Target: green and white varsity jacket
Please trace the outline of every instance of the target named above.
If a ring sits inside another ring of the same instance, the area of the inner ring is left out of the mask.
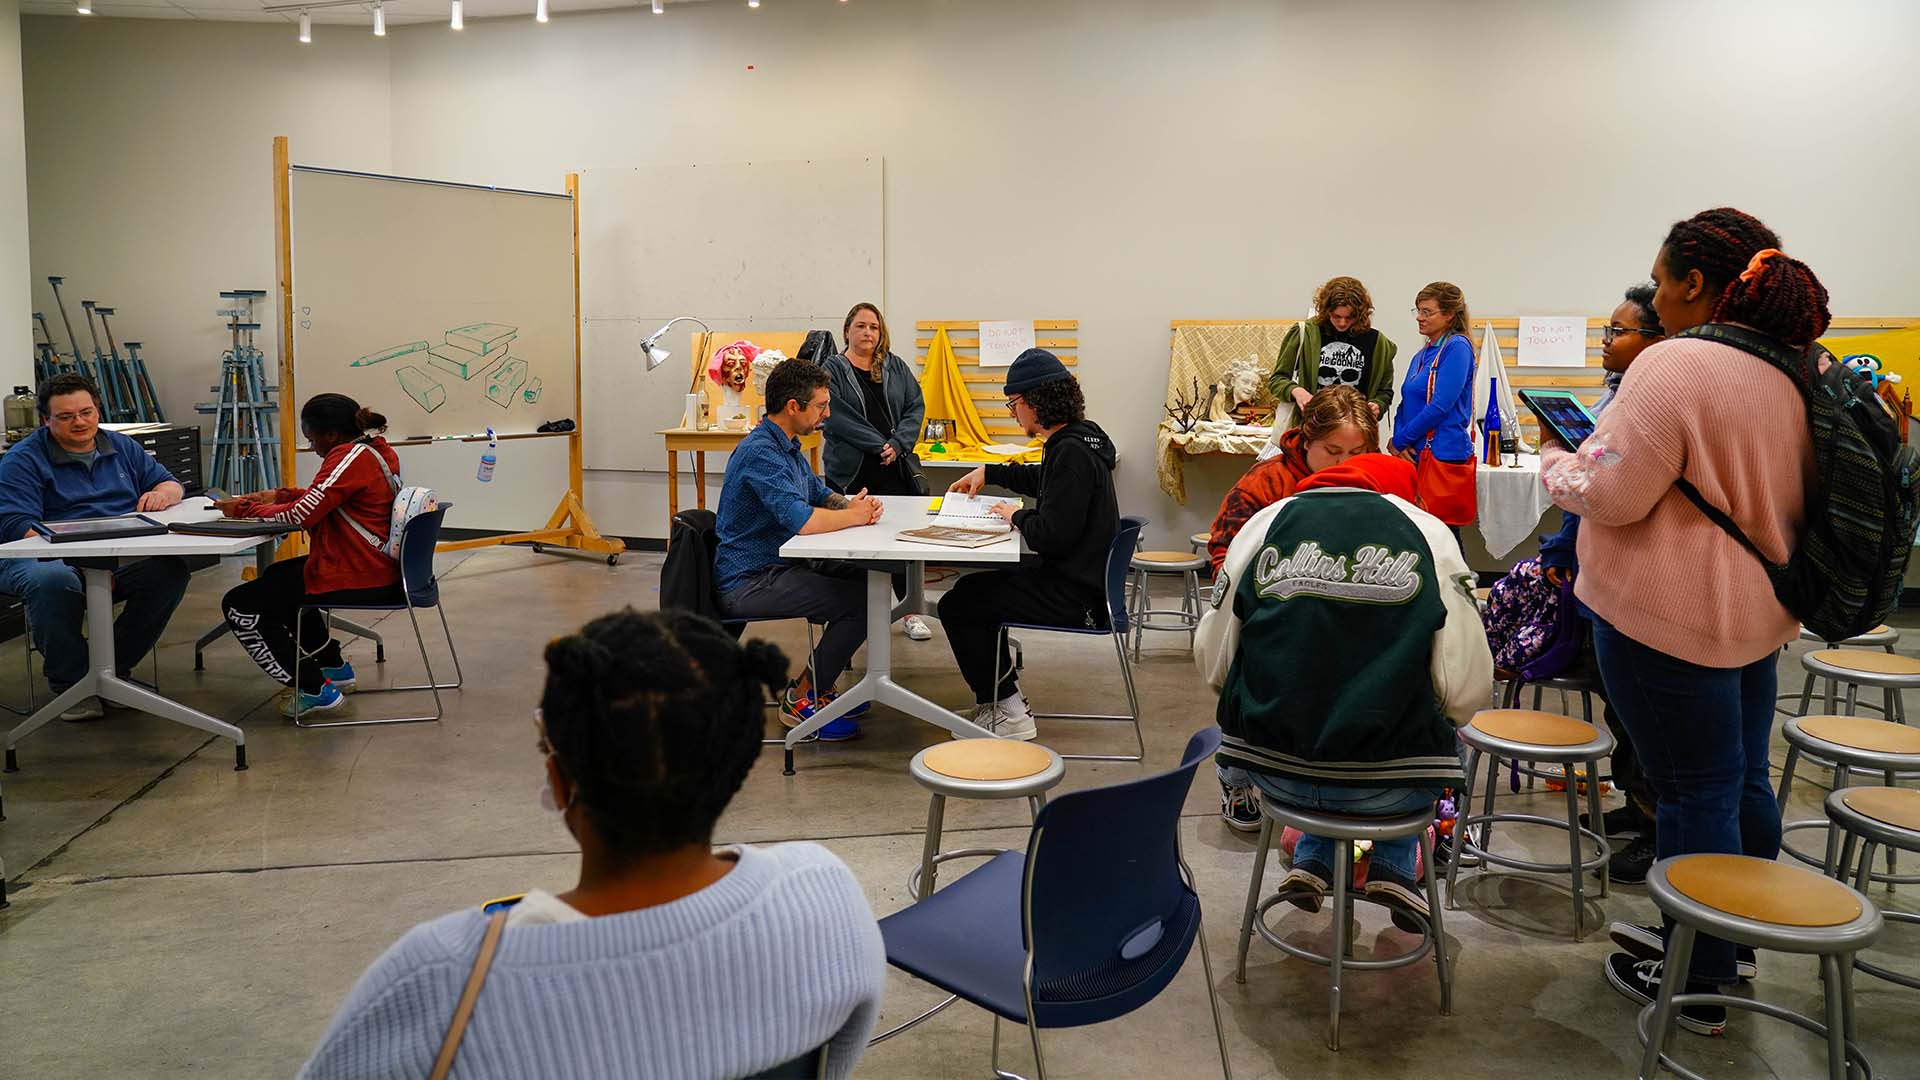
[[[1266,508],[1246,522],[1233,543],[1198,632],[1195,656],[1201,672],[1220,693],[1216,718],[1224,734],[1220,761],[1295,780],[1345,786],[1390,788],[1458,784],[1463,780],[1454,731],[1488,703],[1493,667],[1485,633],[1471,594],[1471,575],[1447,526],[1399,497],[1357,488],[1310,489]]]

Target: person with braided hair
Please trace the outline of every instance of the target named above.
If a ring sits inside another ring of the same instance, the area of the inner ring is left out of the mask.
[[[1673,225],[1654,259],[1652,305],[1668,337],[1644,348],[1590,437],[1578,448],[1544,447],[1543,479],[1556,504],[1581,516],[1575,596],[1592,612],[1596,655],[1611,707],[1623,723],[1656,796],[1656,856],[1718,852],[1776,859],[1781,837],[1779,810],[1767,772],[1775,699],[1777,650],[1798,637],[1799,622],[1777,598],[1766,568],[1688,498],[1683,483],[1733,520],[1770,564],[1785,564],[1803,529],[1806,501],[1818,480],[1806,407],[1793,379],[1766,360],[1723,342],[1682,333],[1708,323],[1735,324],[1803,352],[1828,328],[1827,292],[1806,264],[1782,252],[1780,239],[1758,220],[1737,210],[1719,207]],[[1643,1005],[1657,994],[1669,927],[1614,923],[1609,934],[1624,951],[1608,957],[1604,975],[1619,992]],[[1753,951],[1702,934],[1695,943],[1687,992],[1705,992],[1756,973]],[[1724,1030],[1726,1010],[1716,1004],[1681,1008],[1681,1026],[1708,1036]]]
[[[636,612],[630,608],[600,617],[546,646],[547,680],[534,721],[544,765],[541,804],[560,817],[582,850],[578,883],[557,895],[538,890],[444,916],[410,930],[367,970],[340,1009],[300,1076],[313,1079],[428,1076],[471,974],[485,981],[455,1050],[460,1078],[730,1078],[770,1072],[847,1077],[854,1071],[879,1012],[887,963],[877,924],[853,873],[829,851],[810,843],[712,848],[713,826],[759,756],[763,688],[784,688],[789,660],[763,640],[737,641],[716,622],[685,611]]]

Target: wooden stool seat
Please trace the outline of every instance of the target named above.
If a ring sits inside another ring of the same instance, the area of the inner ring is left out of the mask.
[[[1906,754],[1920,754],[1920,730],[1898,723],[1861,717],[1835,716],[1808,716],[1797,719],[1799,728],[1808,735],[1839,746],[1879,753]]]
[[[1870,675],[1912,677],[1920,681],[1920,659],[1896,654],[1854,649],[1827,649],[1809,654],[1811,659],[1838,669]]]
[[[1211,542],[1211,536],[1210,532],[1203,531],[1192,534],[1189,539],[1191,543],[1197,546],[1203,547],[1207,545]]]
[[[1865,816],[1895,827],[1920,832],[1920,790],[1885,787],[1861,787],[1844,789],[1840,794],[1847,807]]]
[[[1205,565],[1205,559],[1191,552],[1157,551],[1143,551],[1133,554],[1133,564],[1152,564],[1156,568],[1164,568],[1169,570],[1186,568],[1191,565]]]
[[[1049,769],[1055,759],[1046,748],[1030,742],[995,739],[963,739],[936,745],[925,752],[923,762],[928,769],[945,776],[972,781],[1003,781],[1035,776]]]
[[[1862,634],[1849,638],[1842,642],[1833,642],[1828,644],[1865,645],[1878,645],[1887,644],[1898,640],[1900,632],[1885,624],[1880,624]],[[1809,642],[1829,643],[1824,638],[1802,627],[1799,640]]]
[[[1806,927],[1835,927],[1857,919],[1863,911],[1856,893],[1843,884],[1821,874],[1787,864],[1731,855],[1698,854],[1678,860],[1668,868],[1667,880],[1678,892],[1704,905],[1727,914],[1774,925]]]
[[[1577,746],[1592,742],[1598,737],[1598,730],[1589,723],[1558,714],[1522,709],[1482,710],[1474,716],[1471,726],[1492,737],[1510,742],[1547,746]]]

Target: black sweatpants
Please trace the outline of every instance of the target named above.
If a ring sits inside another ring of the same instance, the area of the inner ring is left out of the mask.
[[[998,659],[1002,676],[998,686],[994,686],[995,650],[999,625],[1012,622],[1082,629],[1104,628],[1109,624],[1102,600],[1089,601],[1084,589],[1061,582],[1058,576],[1037,566],[972,573],[961,577],[939,602],[938,613],[960,670],[979,703],[999,702],[1019,689],[1009,650],[1001,646]]]
[[[302,605],[334,603],[400,603],[404,600],[399,584],[378,588],[341,590],[320,594],[307,594],[303,576],[306,555],[272,564],[253,581],[243,583],[228,591],[223,599],[223,614],[237,641],[268,675],[284,685],[293,686],[295,661],[293,628],[296,613]],[[338,641],[329,636],[322,614],[309,609],[301,620],[299,645],[305,656],[300,662],[300,691],[317,694],[324,681],[321,669],[339,667],[344,662]]]

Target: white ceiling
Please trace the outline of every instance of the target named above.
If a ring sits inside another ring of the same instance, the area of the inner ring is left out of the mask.
[[[298,11],[271,12],[262,9],[269,3],[277,7],[292,0],[93,0],[93,17],[252,22],[296,22]],[[447,0],[382,0],[388,26],[447,21],[450,13]],[[464,15],[467,19],[521,16],[531,18],[535,0],[463,0]],[[311,11],[314,24],[372,26],[372,1]],[[650,0],[549,0],[551,14],[608,9],[647,9]],[[21,14],[77,16],[76,5],[69,0],[21,0]],[[666,0],[670,4],[684,4],[701,0]]]

